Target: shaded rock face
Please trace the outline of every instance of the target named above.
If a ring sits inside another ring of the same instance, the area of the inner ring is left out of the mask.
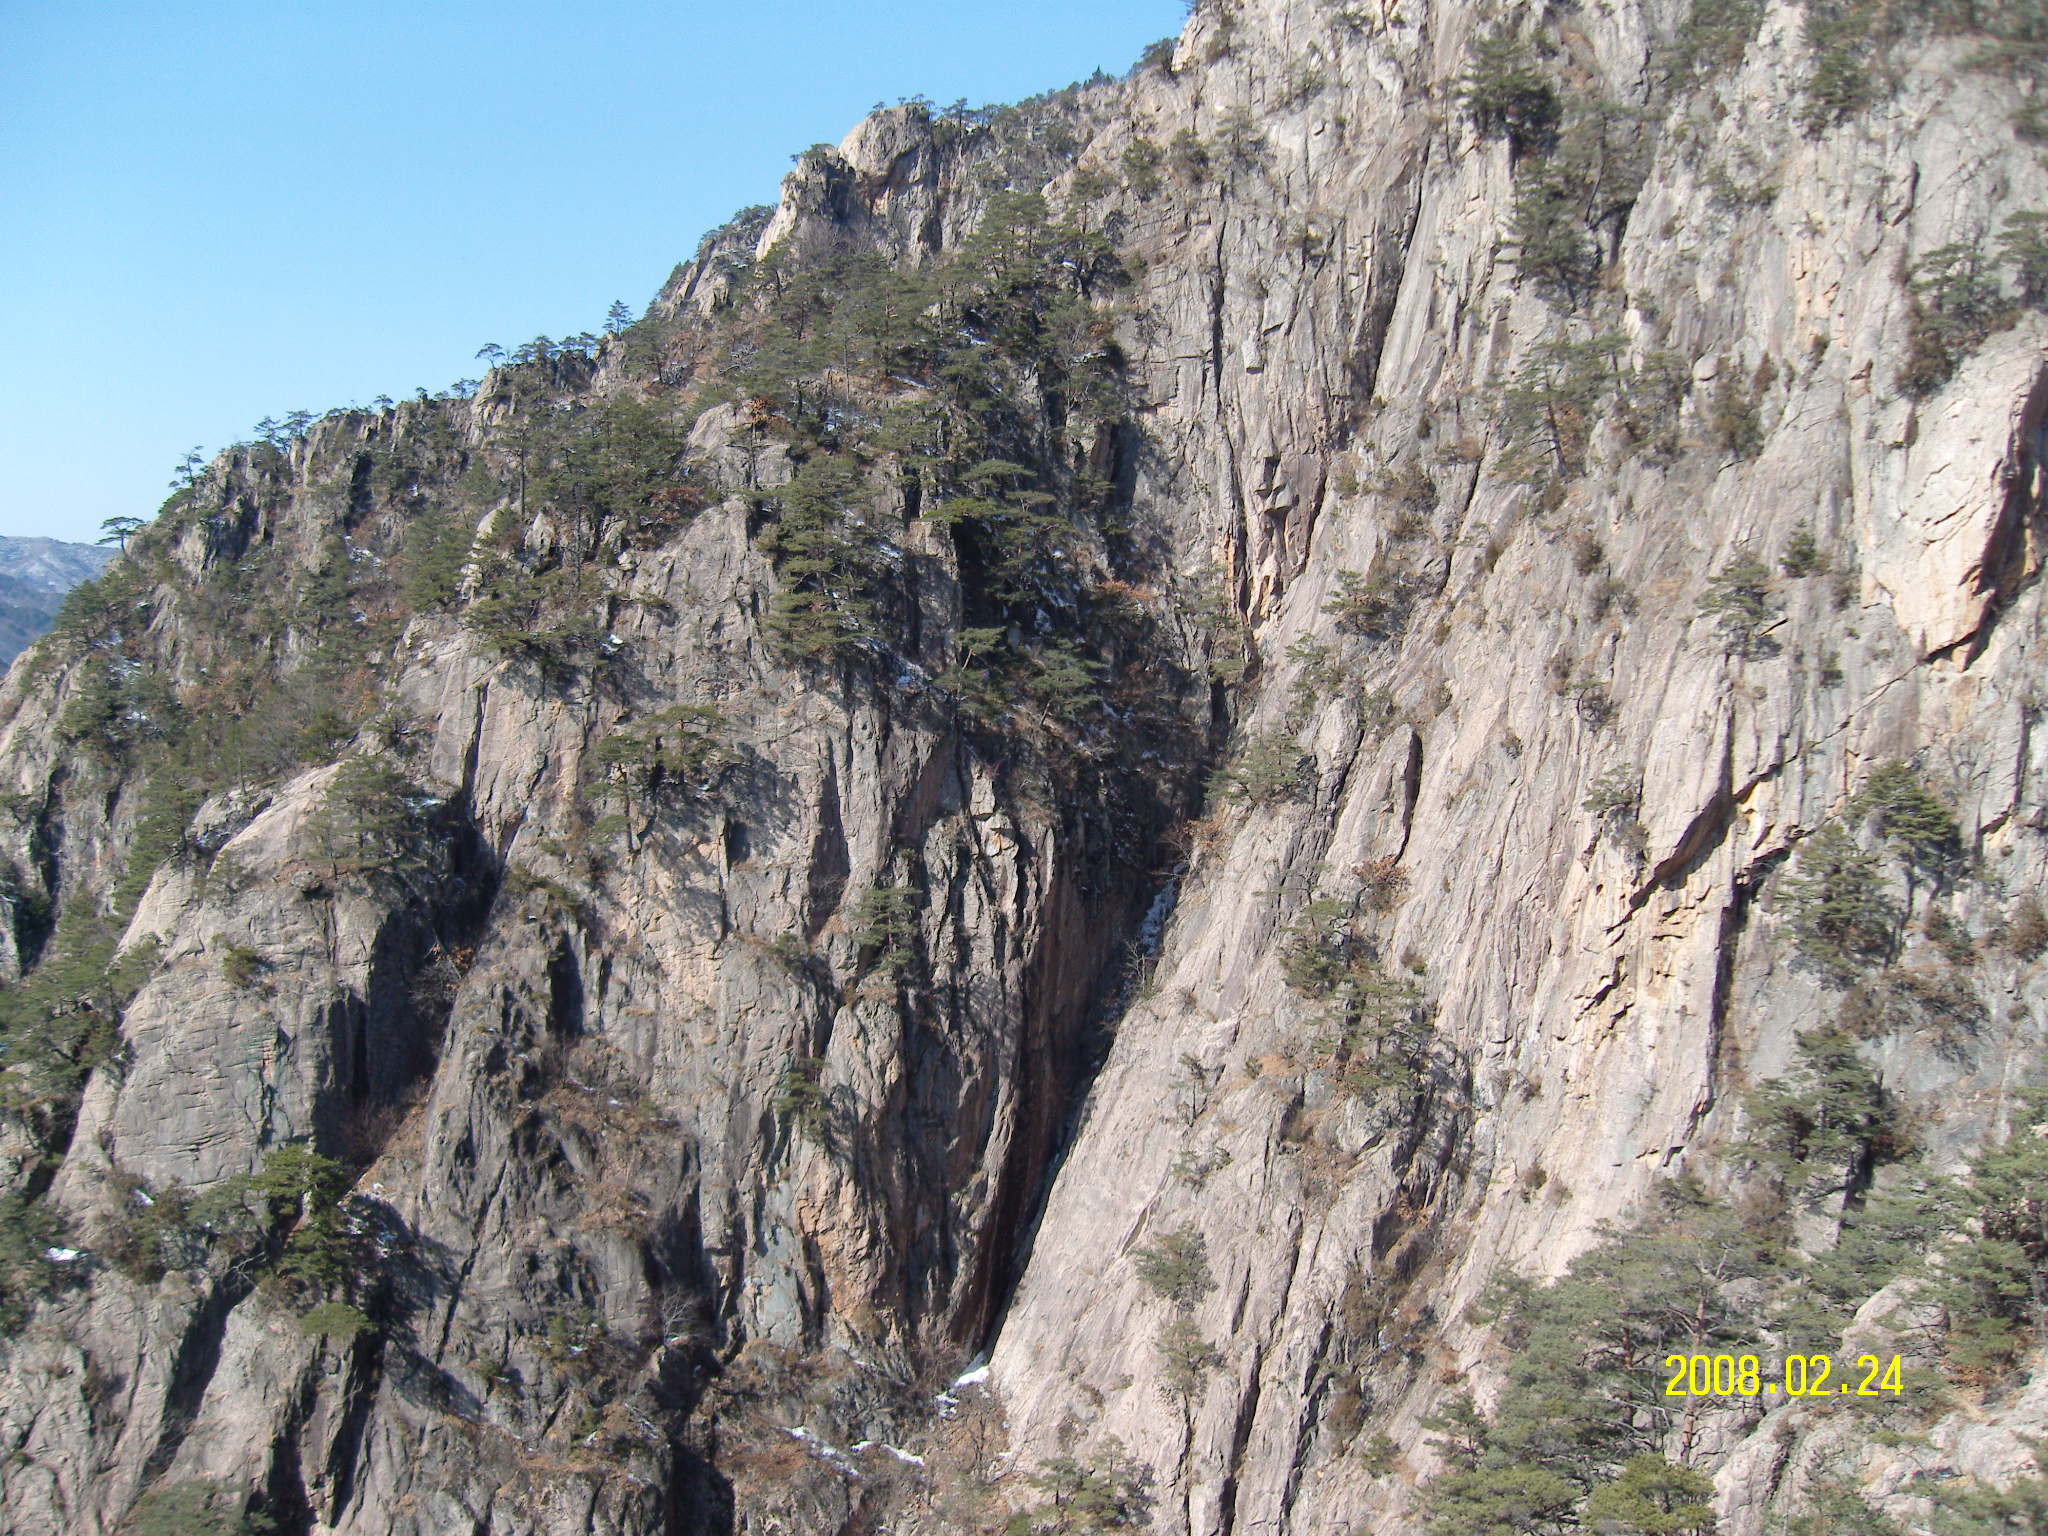
[[[9,674],[0,737],[17,903],[119,911],[121,951],[153,958],[58,1133],[10,1126],[8,1168],[110,1256],[137,1199],[226,1188],[302,1140],[361,1171],[347,1210],[374,1328],[311,1333],[257,1267],[196,1261],[158,1277],[94,1257],[14,1333],[0,1362],[0,1506],[17,1532],[113,1532],[148,1489],[218,1483],[300,1532],[972,1531],[1023,1497],[1020,1473],[970,1507],[950,1497],[944,1458],[1023,1469],[1118,1442],[1149,1471],[1160,1530],[1419,1530],[1416,1483],[1437,1465],[1422,1421],[1459,1385],[1490,1393],[1507,1360],[1466,1307],[1503,1266],[1550,1276],[1676,1171],[1725,1182],[1747,1087],[1777,1076],[1837,996],[1797,963],[1777,893],[1799,848],[1886,759],[1913,759],[1951,801],[1984,877],[1957,889],[1955,920],[1982,937],[2045,875],[2037,717],[2045,321],[2022,314],[1916,394],[1897,383],[1915,317],[1902,269],[2048,201],[2048,173],[2009,127],[2016,89],[1941,42],[1901,60],[1897,91],[1846,121],[1800,129],[1801,13],[1767,6],[1742,56],[1679,89],[1659,62],[1683,17],[1637,3],[1543,18],[1538,34],[1570,96],[1637,109],[1640,179],[1596,228],[1584,278],[1546,279],[1516,211],[1529,151],[1459,106],[1478,10],[1253,0],[1194,15],[1172,61],[1054,99],[1006,139],[896,108],[800,163],[771,219],[715,237],[655,302],[664,346],[636,357],[628,336],[548,374],[549,408],[681,388],[702,372],[746,264],[872,255],[916,271],[960,248],[1006,183],[1082,211],[1138,268],[1113,322],[1131,411],[1081,452],[1128,530],[1083,556],[1143,621],[1101,740],[978,729],[944,686],[978,575],[956,541],[877,477],[903,631],[883,668],[792,663],[772,640],[778,573],[760,509],[794,467],[741,398],[695,414],[688,447],[710,488],[686,527],[609,553],[591,604],[605,670],[553,668],[425,607],[391,633],[381,715],[344,746],[406,763],[405,859],[336,846],[334,758],[212,795],[131,904],[112,901],[147,809],[122,760],[89,763],[67,721],[97,662],[68,652]],[[260,556],[311,573],[336,532],[381,563],[532,401],[501,371],[474,400],[324,421],[287,449],[215,465],[216,509],[167,535],[124,643],[196,700],[235,659],[205,635],[195,596]],[[1970,978],[1982,1022],[1966,1042],[1908,1028],[1874,1048],[1937,1166],[1997,1131],[2041,1044],[2043,995],[2034,963],[1987,951]],[[1425,998],[1433,1030],[1399,1092],[1345,1092],[1287,957],[1317,900],[1355,900],[1374,881],[1370,942]],[[640,780],[601,859],[590,811],[608,737],[677,704],[719,711],[715,788]],[[1718,1476],[1725,1530],[1750,1536],[1832,1448],[1788,1407],[1730,1438]],[[1859,1467],[1880,1497],[1941,1460],[2002,1477],[2041,1415],[2031,1388]],[[1213,1280],[1188,1315],[1215,1360],[1197,1393],[1166,1393],[1162,1303],[1135,1256],[1177,1232],[1199,1233]],[[1561,340],[1607,360],[1609,393],[1547,439],[1516,423],[1512,393]],[[520,482],[499,516],[524,551],[568,544],[568,516]],[[1744,556],[1764,564],[1762,608],[1737,632],[1701,604]],[[375,455],[414,455],[406,494],[376,490]],[[1359,1453],[1361,1421],[1391,1437],[1397,1470]],[[310,665],[317,647],[287,636],[277,666]],[[933,1399],[981,1357],[982,1382]]]

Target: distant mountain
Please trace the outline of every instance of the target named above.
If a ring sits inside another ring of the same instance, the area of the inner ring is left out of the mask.
[[[25,648],[51,628],[67,591],[100,573],[113,557],[113,549],[40,537],[0,537],[0,668],[11,662]]]
[[[114,550],[107,546],[72,543],[44,537],[0,537],[0,574],[61,594],[100,573],[113,558]]]

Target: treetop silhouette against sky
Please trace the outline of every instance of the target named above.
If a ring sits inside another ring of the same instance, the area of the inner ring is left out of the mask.
[[[1179,28],[1180,0],[1044,0],[1026,10],[989,0],[897,0],[883,8],[794,0],[727,7],[603,0],[572,8],[529,1],[289,8],[237,0],[10,6],[0,30],[0,221],[0,289],[17,361],[0,378],[0,533],[93,540],[104,518],[152,513],[184,451],[253,437],[259,419],[436,389],[481,371],[480,345],[599,330],[614,300],[638,310],[705,231],[744,205],[771,201],[795,151],[840,137],[878,99],[1006,101],[1132,64],[1146,43]]]

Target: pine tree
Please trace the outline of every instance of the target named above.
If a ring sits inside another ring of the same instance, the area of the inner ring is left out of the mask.
[[[1189,1224],[1161,1237],[1138,1253],[1135,1264],[1140,1280],[1157,1295],[1184,1311],[1193,1307],[1215,1286],[1207,1261],[1205,1240],[1200,1232]]]
[[[1582,220],[1580,199],[1561,166],[1548,163],[1521,178],[1513,208],[1512,233],[1518,271],[1533,281],[1546,297],[1572,306],[1580,303],[1590,291],[1599,271],[1600,254]]]
[[[141,518],[116,516],[105,519],[101,522],[102,536],[97,542],[101,544],[116,543],[125,551],[128,540],[147,526],[147,521]]]
[[[1693,1536],[1713,1530],[1713,1479],[1689,1467],[1673,1464],[1660,1455],[1648,1453],[1629,1459],[1616,1480],[1595,1490],[1585,1505],[1584,1520],[1589,1527],[1618,1536]]]
[[[1785,1522],[1786,1536],[1909,1536],[1898,1524],[1871,1507],[1853,1485],[1827,1478],[1809,1489],[1804,1500],[1804,1507]]]
[[[1154,1343],[1161,1362],[1161,1390],[1165,1396],[1181,1405],[1184,1413],[1189,1411],[1200,1394],[1207,1375],[1221,1363],[1221,1356],[1204,1338],[1191,1318],[1179,1314],[1163,1324]]]
[[[1959,1239],[1938,1248],[1930,1295],[1945,1308],[1948,1322],[1948,1354],[1952,1364],[1966,1375],[1985,1375],[2001,1370],[2048,1325],[2048,1088],[2036,1087],[2023,1094],[2013,1112],[2011,1131],[2001,1143],[1980,1153],[1956,1194],[1965,1227]]]
[[[1536,345],[1517,367],[1503,398],[1502,425],[1507,442],[1504,466],[1526,485],[1541,486],[1575,477],[1584,471],[1588,450],[1599,415],[1621,382],[1620,361],[1624,342],[1618,333],[1604,333],[1579,342],[1555,340]]]
[[[1872,965],[1888,962],[1894,952],[1897,911],[1885,891],[1878,858],[1858,845],[1852,835],[1838,823],[1827,823],[1810,836],[1800,849],[1796,872],[1784,882],[1780,897],[1787,911],[1794,943],[1801,958],[1833,986],[1847,986]]]
[[[1798,1038],[1792,1068],[1783,1078],[1759,1086],[1746,1105],[1751,1124],[1746,1150],[1791,1192],[1809,1195],[1841,1191],[1861,1177],[1885,1136],[1889,1119],[1886,1095],[1876,1074],[1861,1055],[1856,1038],[1838,1024],[1807,1031]]]
[[[1111,1439],[1097,1464],[1091,1465],[1068,1455],[1052,1459],[1026,1481],[1041,1497],[1039,1503],[1013,1516],[1004,1528],[1005,1536],[1099,1536],[1110,1532],[1143,1530],[1151,1525],[1152,1503],[1149,1472],[1130,1460],[1119,1443]]]
[[[1753,554],[1739,554],[1708,579],[1708,589],[1700,604],[1701,613],[1715,618],[1725,647],[1731,655],[1750,659],[1769,654],[1771,647],[1766,633],[1780,616],[1771,599],[1773,580],[1768,566]]]
[[[1962,861],[1961,832],[1954,815],[1908,763],[1898,758],[1878,763],[1850,804],[1851,815],[1867,816],[1886,841],[1894,846],[1912,871],[1938,881],[1954,873]]]
[[[1516,154],[1545,145],[1554,133],[1561,113],[1556,93],[1542,74],[1528,46],[1503,27],[1478,39],[1473,46],[1473,59],[1460,83],[1460,104],[1481,133],[1504,132]]]
[[[52,1248],[61,1248],[69,1236],[60,1210],[48,1200],[28,1201],[17,1193],[0,1195],[0,1338],[15,1338],[40,1300],[74,1279],[73,1271],[46,1256]]]
[[[2012,324],[2020,308],[2004,294],[1980,245],[1956,241],[1929,252],[1914,265],[1907,284],[1912,297],[1907,357],[1899,372],[1899,388],[1912,397],[1926,397],[1950,379],[1963,359],[1994,333]]]
[[[1668,1353],[1739,1352],[1752,1345],[1758,1321],[1740,1295],[1742,1284],[1776,1274],[1783,1242],[1767,1227],[1683,1177],[1661,1189],[1656,1207],[1632,1228],[1611,1230],[1558,1280],[1542,1287],[1512,1277],[1491,1288],[1480,1310],[1494,1317],[1514,1358],[1492,1420],[1480,1423],[1466,1404],[1463,1423],[1454,1423],[1454,1471],[1432,1483],[1428,1496],[1432,1536],[1496,1536],[1502,1532],[1546,1532],[1570,1527],[1588,1500],[1609,1485],[1607,1518],[1663,1518],[1695,1501],[1690,1470],[1664,1467],[1660,1450],[1689,1409],[1664,1396],[1656,1366]]]
[[[402,557],[403,581],[402,592],[408,604],[417,612],[452,608],[459,599],[462,577],[470,556],[473,531],[459,518],[438,506],[422,514],[406,531]]]
[[[309,822],[313,846],[333,875],[400,867],[411,849],[414,818],[409,801],[415,789],[390,765],[365,755],[347,757],[333,776]]]
[[[2036,1472],[2015,1478],[2001,1488],[1972,1478],[1956,1483],[1936,1483],[1931,1490],[1934,1500],[1933,1529],[1937,1536],[2048,1536],[2048,1479],[2037,1468],[2048,1451],[2048,1440],[2029,1438],[2026,1442],[2036,1464]],[[1894,1536],[1892,1531],[1877,1530],[1869,1536]]]
[[[278,1529],[275,1520],[248,1509],[249,1495],[222,1481],[187,1481],[158,1485],[138,1497],[123,1529],[130,1536],[270,1536]]]
[[[872,491],[859,464],[847,455],[824,455],[806,462],[791,480],[768,496],[779,517],[763,542],[776,557],[780,585],[769,612],[769,629],[787,656],[801,660],[851,657],[878,643],[880,633],[877,604],[883,540],[873,520]]]
[[[1569,1529],[1583,1492],[1578,1484],[1541,1465],[1500,1461],[1449,1474],[1431,1483],[1425,1501],[1430,1536],[1517,1536]]]

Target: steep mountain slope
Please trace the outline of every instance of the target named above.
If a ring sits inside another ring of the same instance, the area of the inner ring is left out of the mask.
[[[1515,10],[1250,0],[1204,7],[1134,74],[987,114],[880,111],[707,243],[621,334],[528,344],[469,393],[330,417],[223,454],[67,612],[0,691],[0,840],[11,863],[0,1377],[0,1498],[11,1530],[579,1531],[1066,1531],[2015,1529],[2043,1422],[2042,883],[2048,860],[2036,720],[2048,187],[2031,107],[2046,57],[2022,8],[1711,3]],[[1840,1357],[1901,1355],[1909,1374],[1869,1399],[1665,1398],[1668,1352]]]

